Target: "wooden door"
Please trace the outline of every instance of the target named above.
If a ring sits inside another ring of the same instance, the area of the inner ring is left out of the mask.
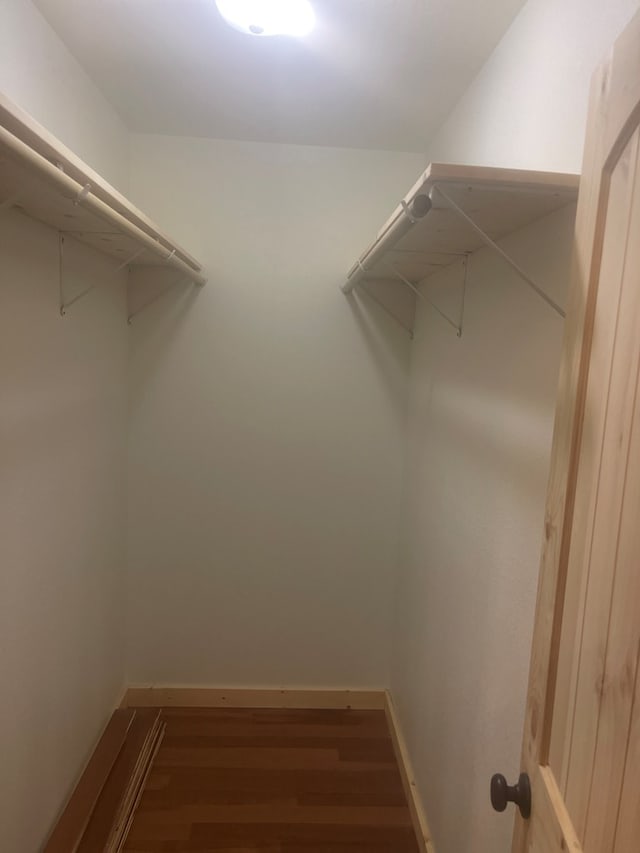
[[[640,14],[617,41],[607,62],[594,75],[576,231],[575,252],[547,501],[542,562],[523,743],[522,769],[529,775],[532,789],[531,819],[517,816],[512,853],[638,853],[640,846],[640,176]]]

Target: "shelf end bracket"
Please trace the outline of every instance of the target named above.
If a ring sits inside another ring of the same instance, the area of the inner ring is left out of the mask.
[[[550,306],[560,317],[564,318],[566,314],[559,304],[552,299],[496,242],[489,237],[486,233],[438,184],[434,184],[430,191],[429,196],[433,202],[433,196],[437,194],[444,201],[446,205],[464,220],[481,238],[486,245],[493,250],[518,274],[520,278]]]
[[[127,318],[128,325],[132,325],[133,319],[167,294],[179,285],[191,283],[200,286],[198,281],[193,281],[187,276],[181,276],[166,287],[134,311],[129,314]]]
[[[455,330],[458,337],[462,336],[467,279],[468,259],[468,254],[462,255],[464,269],[463,290],[461,302],[460,316],[457,323],[451,319],[448,315],[439,308],[437,304],[422,292],[418,288],[414,283],[409,280],[391,263],[385,260],[385,264],[394,275],[406,286],[413,292],[416,298],[426,303],[432,308]]]
[[[97,287],[97,283],[88,286],[69,300],[65,302],[64,287],[64,256],[65,234],[60,231],[58,236],[59,258],[59,312],[61,317],[65,316],[68,308],[80,300]]]

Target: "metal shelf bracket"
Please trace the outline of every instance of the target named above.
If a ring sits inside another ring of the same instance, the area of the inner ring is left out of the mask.
[[[450,326],[454,328],[458,337],[462,337],[466,295],[468,262],[469,255],[465,253],[461,255],[463,268],[463,275],[462,292],[460,312],[457,322],[453,320],[444,312],[440,309],[436,303],[423,293],[414,283],[409,280],[390,262],[385,260],[385,264],[401,282],[411,290],[417,298],[426,303],[438,313]]]
[[[15,193],[7,198],[0,202],[0,216],[8,212],[18,203],[19,199],[19,193]]]
[[[562,319],[566,316],[565,312],[558,303],[553,300],[496,242],[492,240],[480,226],[458,205],[447,194],[438,184],[433,184],[428,197],[434,202],[434,195],[439,196],[447,206],[463,219],[481,238],[486,245],[493,250],[518,274],[520,278],[550,306]]]
[[[376,304],[406,332],[412,340],[414,336],[413,329],[405,324],[389,307],[368,288],[366,282],[359,282],[359,292],[364,294]]]
[[[117,267],[115,268],[114,273],[118,273],[119,272],[130,265],[133,261],[145,252],[145,248],[143,247],[134,253]]]
[[[162,298],[176,287],[182,284],[190,283],[201,288],[201,283],[195,279],[190,279],[188,275],[183,274],[144,303],[134,311],[129,314],[127,320],[128,325],[132,324],[133,318],[145,310],[151,305]],[[168,253],[161,265],[164,270],[169,269],[168,264],[177,252],[175,248]],[[125,266],[141,253],[139,251],[122,266]]]
[[[83,298],[98,286],[98,282],[91,285],[86,288],[69,300],[65,300],[64,291],[64,254],[65,238],[69,232],[59,232],[59,240],[58,244],[59,250],[59,305],[60,315],[64,317],[68,308]],[[115,276],[123,270],[129,268],[133,261],[145,252],[147,248],[143,247],[135,252],[113,269],[113,275]]]
[[[150,306],[162,298],[176,287],[179,285],[189,283],[200,286],[198,282],[192,280],[186,276],[182,276],[174,281],[134,311],[128,315],[127,321],[128,325],[131,325],[134,318],[144,311]]]
[[[65,302],[64,285],[64,253],[65,237],[64,233],[59,232],[58,239],[59,269],[59,312],[61,317],[65,316],[69,307],[77,302],[94,289],[97,285],[95,284],[91,285],[69,300]]]

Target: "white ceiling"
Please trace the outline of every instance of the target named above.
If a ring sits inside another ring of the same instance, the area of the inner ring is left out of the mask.
[[[431,135],[463,93],[525,0],[312,0],[318,22],[315,31],[304,40],[249,37],[230,28],[221,20],[213,0],[34,0],[39,8],[132,130],[153,133],[423,152]]]

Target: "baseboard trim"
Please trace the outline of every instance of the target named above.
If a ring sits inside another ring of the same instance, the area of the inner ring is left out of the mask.
[[[161,707],[260,708],[384,710],[386,706],[385,690],[308,689],[288,688],[236,688],[161,686],[130,686],[126,691],[120,707]]]
[[[418,790],[407,747],[395,710],[392,697],[389,691],[385,691],[385,702],[384,707],[391,735],[395,753],[410,811],[414,829],[421,853],[435,853],[435,851],[425,812]]]

